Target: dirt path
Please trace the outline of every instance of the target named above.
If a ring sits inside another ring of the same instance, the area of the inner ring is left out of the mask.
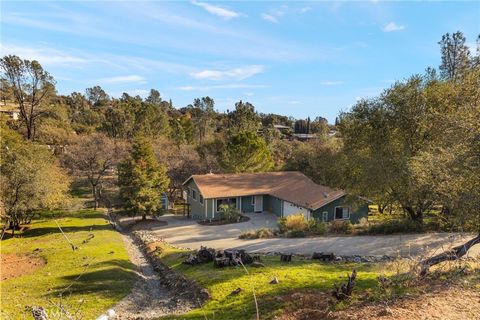
[[[150,319],[157,318],[163,315],[177,313],[183,313],[189,310],[187,306],[182,306],[176,298],[174,292],[162,284],[158,275],[142,252],[129,234],[123,234],[123,240],[131,262],[136,265],[138,279],[129,295],[122,300],[113,308],[119,319]]]

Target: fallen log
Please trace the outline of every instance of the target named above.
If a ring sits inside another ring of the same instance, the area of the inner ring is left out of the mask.
[[[426,259],[420,262],[420,275],[425,276],[428,272],[431,266],[438,264],[445,261],[451,261],[459,259],[467,253],[469,249],[475,245],[480,243],[480,234],[474,238],[468,241],[464,244],[460,245],[440,254],[434,256]]]

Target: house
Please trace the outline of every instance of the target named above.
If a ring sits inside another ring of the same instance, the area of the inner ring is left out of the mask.
[[[191,217],[198,219],[220,219],[220,205],[225,204],[233,205],[243,213],[270,212],[280,217],[284,217],[298,213],[303,213],[308,220],[312,218],[323,221],[349,220],[355,223],[363,217],[368,217],[368,204],[355,208],[345,203],[346,192],[342,190],[334,189],[316,184],[302,173],[294,171],[286,171],[284,172],[250,173],[232,174],[215,174],[193,175],[183,183],[187,203],[191,206]]]

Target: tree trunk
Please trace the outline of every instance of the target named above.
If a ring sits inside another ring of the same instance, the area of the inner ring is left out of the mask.
[[[94,202],[94,210],[97,210],[98,203],[97,196],[97,187],[96,185],[92,185],[92,191]]]
[[[423,211],[420,209],[415,210],[414,208],[409,206],[405,206],[404,209],[412,220],[421,223],[423,223]]]
[[[146,213],[143,213],[142,216],[142,220],[146,220]]]
[[[423,276],[428,273],[430,267],[439,263],[446,261],[451,261],[459,259],[467,253],[469,249],[475,245],[480,243],[480,234],[474,238],[463,244],[453,248],[450,250],[434,256],[424,260],[420,262],[420,268],[421,266],[420,275]]]

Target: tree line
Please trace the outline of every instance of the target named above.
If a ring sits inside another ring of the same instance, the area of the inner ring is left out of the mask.
[[[422,223],[425,214],[433,208],[441,207],[440,219],[445,219],[470,230],[480,231],[479,201],[480,161],[479,103],[480,91],[479,52],[471,53],[462,32],[444,35],[439,43],[442,60],[439,68],[428,68],[425,72],[395,83],[377,97],[358,101],[349,111],[339,114],[334,127],[321,117],[299,120],[280,115],[258,113],[250,102],[239,101],[228,112],[217,112],[212,97],[199,97],[187,106],[179,108],[162,98],[159,91],[152,89],[146,99],[124,93],[120,98],[112,98],[99,86],[65,96],[56,94],[54,78],[36,61],[27,61],[15,56],[6,56],[0,60],[2,72],[2,101],[14,103],[20,111],[20,121],[2,119],[2,184],[10,186],[1,193],[4,213],[11,224],[18,212],[24,215],[48,204],[38,202],[26,204],[14,201],[17,196],[34,199],[26,188],[19,188],[17,193],[12,191],[18,177],[35,167],[39,168],[39,185],[59,183],[51,197],[58,200],[61,194],[67,195],[68,179],[55,179],[66,172],[79,174],[87,178],[91,187],[95,208],[102,199],[101,189],[106,176],[112,173],[117,176],[121,203],[130,210],[145,215],[158,211],[159,196],[166,192],[172,199],[179,195],[181,184],[190,174],[213,172],[253,172],[273,170],[300,170],[318,183],[348,190],[350,194],[368,199],[379,205],[380,211],[390,208],[400,208],[408,218]],[[276,124],[288,126],[297,132],[315,134],[317,139],[305,142],[283,139],[289,134],[275,129]],[[40,148],[45,156],[25,159],[36,165],[13,161],[23,153],[37,153]],[[55,147],[55,157],[46,147]],[[45,175],[43,169],[55,173]],[[49,163],[45,167],[35,162]],[[333,128],[336,134],[328,135]]]

